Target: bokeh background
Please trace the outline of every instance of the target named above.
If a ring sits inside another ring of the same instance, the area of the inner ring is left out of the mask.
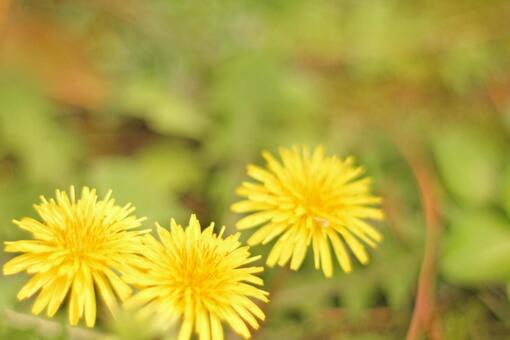
[[[402,0],[284,0],[262,1],[230,0],[144,1],[122,0],[0,0],[0,241],[27,237],[10,220],[34,214],[32,207],[40,194],[52,195],[55,189],[84,184],[97,187],[102,195],[111,187],[119,203],[134,202],[139,215],[149,215],[148,227],[156,220],[166,223],[173,216],[184,223],[193,211],[205,222],[213,220],[233,230],[237,217],[228,208],[235,201],[234,188],[245,178],[246,163],[262,164],[259,151],[297,144],[324,145],[330,153],[345,157],[352,154],[374,179],[374,190],[383,197],[387,220],[379,226],[386,238],[367,266],[357,265],[349,276],[337,270],[329,281],[307,261],[299,273],[269,268],[263,276],[272,295],[265,324],[254,336],[258,339],[404,339],[419,339],[422,333],[433,339],[505,339],[510,337],[510,194],[510,24],[510,2],[503,0],[406,1]],[[65,328],[65,311],[55,321],[29,316],[30,302],[16,303],[15,295],[26,277],[19,275],[0,280],[0,338],[5,339],[73,338],[160,339],[162,335],[149,334],[127,315],[113,322],[102,312],[95,331]],[[257,246],[252,252],[264,254],[268,250]],[[11,255],[1,254],[3,264]]]

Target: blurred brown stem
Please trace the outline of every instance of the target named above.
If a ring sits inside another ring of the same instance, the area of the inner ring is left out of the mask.
[[[82,340],[89,339],[96,339],[107,338],[104,335],[95,331],[89,330],[68,326],[64,328],[60,323],[43,319],[38,317],[17,312],[6,308],[3,312],[3,317],[10,326],[19,329],[34,329],[39,334],[46,337],[49,336],[58,336],[64,331],[68,334],[70,339]]]
[[[442,335],[440,322],[435,301],[435,297],[437,270],[437,264],[439,249],[439,244],[442,232],[436,189],[435,180],[432,169],[424,162],[425,157],[419,157],[424,154],[416,153],[414,149],[413,152],[403,152],[416,179],[419,188],[426,225],[426,236],[423,260],[419,276],[416,301],[411,323],[406,338],[408,340],[414,340],[421,339],[425,332],[430,339],[441,339]]]

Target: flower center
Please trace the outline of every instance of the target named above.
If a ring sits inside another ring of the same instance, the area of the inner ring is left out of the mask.
[[[329,220],[325,218],[317,216],[316,215],[313,219],[321,226],[325,228],[328,228],[330,224]]]
[[[296,192],[291,193],[291,195],[294,199],[296,211],[301,217],[306,219],[311,218],[314,223],[315,227],[322,228],[329,228],[331,223],[329,216],[335,212],[336,207],[332,198],[332,194],[334,196],[335,188],[330,185],[325,185],[323,178],[320,176],[311,174],[303,181],[299,182],[298,189]]]
[[[104,248],[105,244],[105,235],[101,226],[88,226],[82,223],[69,223],[66,230],[60,230],[57,239],[61,247],[66,250],[69,257],[73,259],[83,259],[83,256],[90,254],[96,253]]]
[[[178,274],[171,279],[175,281],[173,285],[180,293],[183,301],[187,301],[195,306],[203,305],[217,300],[222,294],[222,288],[227,284],[228,272],[228,268],[220,265],[224,258],[222,254],[213,249],[197,249],[189,251],[183,250],[180,263],[176,263],[176,267]]]

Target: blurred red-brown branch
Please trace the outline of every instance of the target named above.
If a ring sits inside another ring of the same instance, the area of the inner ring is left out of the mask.
[[[426,235],[424,255],[418,281],[417,293],[415,307],[406,339],[411,340],[416,340],[421,338],[425,331],[430,339],[442,339],[441,325],[436,306],[436,288],[437,266],[439,248],[442,231],[438,202],[437,187],[432,168],[424,161],[428,158],[423,155],[424,153],[406,149],[404,155],[409,164],[417,182],[420,193],[421,201],[426,224]]]

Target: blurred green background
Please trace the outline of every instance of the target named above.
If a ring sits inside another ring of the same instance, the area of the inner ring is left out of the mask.
[[[234,189],[245,177],[246,163],[262,163],[259,151],[294,144],[325,145],[330,154],[354,155],[374,179],[375,191],[383,197],[387,220],[379,226],[386,237],[382,246],[371,254],[372,262],[348,275],[336,268],[334,278],[326,280],[308,260],[298,274],[269,268],[264,275],[272,297],[263,327],[254,335],[258,339],[403,339],[415,320],[424,320],[412,334],[426,333],[432,339],[506,339],[510,337],[510,308],[507,285],[510,281],[510,42],[509,1],[297,0],[252,1],[238,0],[138,1],[128,0],[0,0],[0,241],[27,237],[11,223],[11,219],[34,214],[32,207],[40,194],[52,195],[55,189],[84,184],[97,187],[102,195],[111,187],[119,203],[133,202],[139,215],[149,215],[148,227],[156,220],[166,223],[172,216],[184,223],[194,211],[205,224],[213,220],[232,229],[237,217],[228,208],[235,200]],[[0,337],[5,339],[76,338],[158,339],[163,335],[148,334],[127,315],[113,322],[102,312],[94,334],[73,330],[28,315],[31,302],[16,303],[14,295],[26,278],[19,275],[0,280]],[[257,246],[252,252],[265,254],[267,249]],[[2,253],[2,264],[10,257]],[[65,320],[65,310],[57,319]]]

